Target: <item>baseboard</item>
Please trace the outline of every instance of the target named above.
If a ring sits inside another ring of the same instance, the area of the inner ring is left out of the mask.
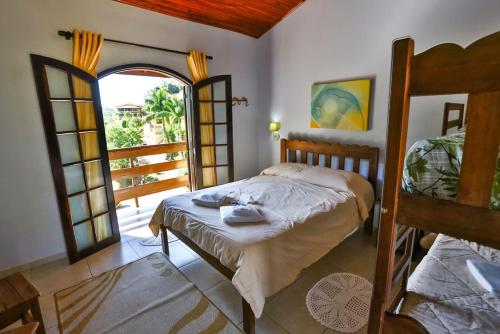
[[[42,265],[44,265],[67,257],[66,252],[62,252],[62,253],[57,254],[36,260],[25,264],[13,267],[0,271],[0,278],[2,278],[11,274],[11,273],[18,272],[25,272],[32,269]]]

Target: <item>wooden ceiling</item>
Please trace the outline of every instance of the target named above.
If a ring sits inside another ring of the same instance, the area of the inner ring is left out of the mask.
[[[301,4],[306,0],[115,0],[115,1],[172,16],[229,30],[258,38],[263,34],[269,30],[295,8]]]

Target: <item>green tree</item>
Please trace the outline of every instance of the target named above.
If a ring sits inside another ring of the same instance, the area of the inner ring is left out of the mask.
[[[183,101],[177,98],[174,94],[179,92],[181,88],[173,89],[177,86],[164,83],[162,86],[156,87],[148,92],[145,98],[145,103],[142,110],[147,114],[142,120],[147,123],[158,120],[161,122],[165,143],[169,143],[181,141],[185,138],[185,130],[182,126],[182,121],[185,115],[185,110]]]
[[[130,127],[126,128],[119,126],[113,125],[115,126],[108,127],[106,133],[106,139],[109,149],[113,149],[127,147],[131,147],[143,145],[143,138],[141,131],[136,128]]]

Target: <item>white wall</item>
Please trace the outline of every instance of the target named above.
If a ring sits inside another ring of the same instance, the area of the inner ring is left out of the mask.
[[[270,120],[280,120],[282,126],[281,137],[292,136],[309,137],[333,141],[374,145],[381,148],[383,162],[386,133],[392,40],[409,35],[414,38],[417,53],[442,42],[453,42],[464,46],[481,37],[500,30],[500,0],[380,0],[376,1],[360,0],[309,0],[259,40],[261,50],[259,54],[259,84],[264,86],[259,88],[260,108],[266,111],[260,118],[259,165],[261,169],[279,160],[279,143],[272,141],[265,127]],[[310,128],[310,118],[311,84],[318,82],[361,77],[375,77],[375,87],[369,132],[357,132]],[[419,98],[412,102],[412,113],[408,142],[413,142],[417,139],[440,135],[443,101],[465,101],[464,95],[443,97]]]
[[[71,62],[72,43],[56,35],[58,30],[69,30],[77,28],[104,33],[105,37],[182,50],[203,49],[216,58],[209,62],[209,75],[231,74],[233,81],[233,95],[249,97],[250,108],[238,107],[234,109],[234,131],[235,175],[238,179],[254,175],[257,170],[257,149],[255,143],[257,118],[256,48],[257,40],[235,33],[189,22],[110,1],[96,0],[25,0],[5,1],[0,2],[0,113],[0,186],[0,270],[64,252],[65,248],[40,114],[29,57],[31,52]],[[184,57],[141,48],[105,43],[98,71],[120,64],[140,62],[162,65],[188,75]]]

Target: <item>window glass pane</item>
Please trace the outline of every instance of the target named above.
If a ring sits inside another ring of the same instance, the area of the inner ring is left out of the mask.
[[[217,146],[216,149],[216,157],[217,165],[221,165],[228,164],[227,150],[227,146]]]
[[[91,161],[93,162],[88,162],[84,164],[88,187],[90,188],[94,188],[96,187],[104,184],[104,181],[102,168],[101,161]]]
[[[200,88],[199,89],[199,100],[202,101],[206,101],[210,102],[212,101],[211,98],[212,97],[211,90],[211,85],[209,84]]]
[[[218,144],[227,144],[227,126],[225,125],[215,125],[215,143]]]
[[[213,121],[212,107],[212,103],[210,102],[200,102],[200,122],[203,123],[212,123]]]
[[[204,145],[210,145],[214,143],[213,132],[213,125],[201,125],[200,128],[200,136],[201,144]]]
[[[225,100],[226,98],[225,90],[226,88],[225,81],[220,81],[213,84],[214,100]]]
[[[92,213],[94,215],[96,215],[104,212],[108,210],[107,199],[106,192],[104,187],[90,191],[89,196]]]
[[[45,66],[49,88],[50,96],[52,98],[69,98],[71,97],[69,88],[68,77],[66,72],[49,66]]]
[[[214,118],[216,123],[225,123],[226,121],[226,103],[214,103]]]
[[[97,132],[93,131],[95,132],[88,132],[82,133],[80,134],[82,143],[82,149],[83,159],[86,160],[98,158],[100,157],[100,152],[98,144],[98,139]]]
[[[77,164],[79,165],[75,165],[64,167],[64,173],[67,192],[69,194],[85,190],[85,185],[82,168],[81,164]]]
[[[73,131],[76,129],[75,126],[74,116],[72,107],[72,103],[69,101],[52,101],[52,106],[55,122],[57,132],[69,131]]]
[[[214,157],[215,151],[213,146],[204,146],[206,147],[202,147],[202,166],[211,166],[215,165]]]
[[[80,161],[80,156],[77,138],[75,134],[65,134],[61,135],[57,135],[62,163],[65,164]]]
[[[199,89],[200,111],[200,122],[205,123],[209,122],[213,122],[212,107],[211,98],[212,100],[211,91],[211,85],[207,85]]]
[[[81,79],[77,76],[76,75],[72,75],[73,81],[73,85],[75,98],[79,98],[84,99],[82,98],[88,99],[92,98],[91,85],[86,81]]]
[[[87,222],[74,226],[74,231],[77,247],[79,251],[89,247],[93,245],[94,243],[91,223],[88,220]]]
[[[90,217],[87,201],[86,195],[85,193],[83,194],[77,195],[69,197],[70,209],[71,216],[72,218],[72,222],[74,223],[82,221]]]
[[[216,174],[217,172],[217,183],[218,185],[228,183],[229,181],[228,167],[217,167]]]
[[[209,168],[204,168],[202,169],[203,173],[203,185],[204,187],[215,186],[215,168],[211,167],[207,167]]]
[[[96,129],[96,125],[95,114],[93,106],[93,103],[89,102],[75,102],[77,114],[78,121],[78,125],[80,130],[87,130]]]
[[[111,236],[112,235],[112,231],[110,219],[109,214],[104,214],[94,219],[94,226],[96,234],[97,242],[98,242],[107,238]]]

